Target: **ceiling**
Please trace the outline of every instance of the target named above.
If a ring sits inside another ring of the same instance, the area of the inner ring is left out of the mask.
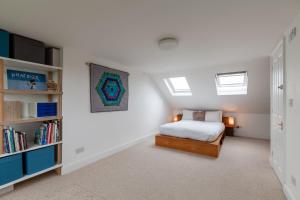
[[[57,46],[72,46],[95,56],[111,60],[126,66],[140,69],[146,72],[159,72],[180,69],[212,66],[252,59],[268,55],[274,45],[279,39],[282,33],[293,19],[299,10],[299,0],[158,0],[37,0],[0,0],[0,27],[4,29],[38,39]],[[179,40],[179,47],[171,52],[158,49],[157,40],[163,36],[176,36]]]
[[[267,57],[263,57],[244,62],[207,68],[195,69],[188,69],[163,73],[152,74],[151,76],[154,80],[162,93],[174,109],[206,109],[210,110],[215,109],[219,109],[227,112],[248,113],[266,114],[270,112],[270,73],[269,60]],[[219,96],[217,94],[215,80],[215,76],[217,73],[236,72],[239,71],[247,71],[248,75],[248,86],[247,95],[241,95]],[[192,96],[172,96],[164,83],[163,79],[167,77],[180,77],[185,76],[192,91]]]

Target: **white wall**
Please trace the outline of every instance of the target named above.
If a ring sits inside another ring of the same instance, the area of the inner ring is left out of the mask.
[[[297,18],[291,27],[297,27],[297,34],[298,34],[294,40],[290,42],[287,39],[286,48],[286,77],[287,83],[286,87],[287,91],[287,99],[286,112],[287,116],[286,121],[286,179],[286,190],[289,196],[290,200],[296,200],[300,199],[300,155],[299,157],[300,149],[300,131],[299,127],[300,99],[300,58],[299,54],[300,50],[300,13]],[[296,178],[297,184],[295,185],[293,184],[292,177]],[[289,105],[289,100],[293,100],[293,106]],[[286,33],[286,37],[288,37],[288,33]]]
[[[152,134],[157,133],[158,126],[167,121],[169,116],[169,106],[164,100],[148,75],[141,72],[131,70],[114,63],[87,55],[70,47],[64,47],[64,56],[63,89],[64,93],[63,98],[63,136],[64,140],[63,149],[63,173],[69,172],[114,152],[125,145],[133,142]],[[93,62],[102,65],[127,71],[130,73],[129,78],[129,111],[97,113],[90,113],[89,69],[84,62]],[[84,147],[85,151],[79,154],[75,154],[75,150],[80,147]]]
[[[262,139],[270,139],[270,126],[268,125],[270,121],[270,115],[268,114],[245,113],[244,113],[226,113],[223,115],[228,116],[234,116],[236,120],[236,124],[240,127],[235,129],[235,133],[234,131],[235,136]]]
[[[269,123],[270,99],[269,95],[270,79],[269,57],[262,57],[247,61],[219,66],[184,70],[172,72],[164,73],[150,74],[175,110],[184,108],[191,109],[220,109],[230,113],[235,116],[240,128],[235,130],[235,134],[238,136],[266,139],[270,138]],[[218,73],[240,71],[244,71],[245,69],[248,73],[248,95],[219,96],[217,95],[215,83],[215,75]],[[163,81],[164,78],[173,77],[177,76],[185,76],[192,90],[192,96],[171,96]]]

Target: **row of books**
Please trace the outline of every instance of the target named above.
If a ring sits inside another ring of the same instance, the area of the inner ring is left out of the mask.
[[[59,141],[60,140],[59,129],[58,121],[56,120],[52,122],[43,123],[39,128],[35,130],[35,144],[42,145],[54,143]]]
[[[25,132],[15,131],[12,127],[8,127],[8,128],[3,129],[4,134],[3,135],[3,144],[4,142],[3,148],[3,152],[6,153],[12,153],[24,150],[28,148],[27,143],[26,133]]]
[[[20,151],[26,150],[28,147],[27,136],[26,132],[21,131],[17,131],[13,128],[12,127],[8,127],[3,129],[3,150],[1,147],[2,152],[5,153],[14,153]],[[55,120],[51,122],[44,122],[40,127],[35,130],[35,144],[42,145],[44,145],[54,143],[60,141],[59,126],[58,122],[59,121]]]

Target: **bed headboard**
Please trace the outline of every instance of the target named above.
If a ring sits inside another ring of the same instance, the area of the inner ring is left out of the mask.
[[[225,116],[222,117],[222,122],[226,125],[230,124],[229,123],[229,118],[231,117]],[[183,114],[177,114],[174,119],[173,121],[178,121],[182,120]]]

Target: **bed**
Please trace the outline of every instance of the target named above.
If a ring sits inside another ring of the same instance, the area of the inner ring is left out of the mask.
[[[222,113],[221,115],[221,120],[209,119],[198,120],[194,120],[194,118],[188,117],[183,118],[181,121],[169,123],[160,126],[160,132],[155,138],[155,142],[156,146],[166,147],[205,155],[214,157],[218,157],[225,135],[224,134],[225,127],[222,121]]]

